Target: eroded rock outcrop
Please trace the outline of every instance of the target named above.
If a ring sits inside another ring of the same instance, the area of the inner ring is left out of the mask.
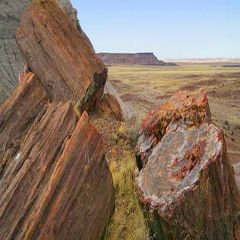
[[[102,62],[98,60],[92,48],[88,44],[85,38],[73,25],[71,20],[68,17],[53,0],[47,1],[34,1],[22,17],[17,33],[17,41],[20,48],[30,69],[37,75],[42,82],[50,99],[54,101],[62,101],[71,100],[75,101],[82,100],[86,94],[90,95],[86,104],[94,105],[95,100],[93,94],[102,95],[105,83],[107,79],[106,68]],[[100,80],[102,83],[102,87],[95,89],[94,84]],[[100,89],[101,93],[95,93]]]
[[[91,123],[86,111],[79,120],[74,108],[70,102],[64,103],[50,103],[45,90],[38,78],[33,73],[28,73],[22,83],[10,98],[0,107],[0,136],[1,142],[0,153],[1,159],[0,168],[0,239],[100,239],[114,209],[114,199],[112,178],[104,154],[104,150],[101,136]]]
[[[0,106],[0,239],[101,239],[114,209],[114,192],[112,178],[105,157],[104,148],[101,136],[91,122],[86,111],[90,111],[94,109],[97,102],[101,102],[107,77],[107,70],[101,61],[97,59],[93,50],[74,24],[64,13],[54,0],[34,0],[21,22],[21,28],[18,32],[18,40],[28,64],[18,77],[19,85],[13,94]],[[75,107],[75,103],[79,98],[81,102],[82,112],[80,119]]]
[[[0,4],[1,23],[0,34],[1,32],[0,46],[0,76],[1,80],[0,87],[0,103],[3,102],[16,87],[18,83],[19,75],[25,64],[25,59],[22,58],[17,46],[15,37],[16,33],[16,29],[20,21],[20,16],[30,3],[30,0],[19,1],[11,0],[7,0]],[[77,11],[73,7],[70,0],[56,0],[56,2],[64,12],[66,14],[65,19],[68,18],[66,23],[62,18],[63,25],[66,27],[67,22],[71,21],[71,28],[75,28],[75,35],[77,31],[85,41],[85,45],[94,52],[93,46],[87,36],[82,29],[77,18]],[[72,98],[78,98],[79,105],[83,102],[82,110],[85,106],[88,109],[96,104],[93,102],[87,106],[86,102],[93,99],[95,95],[90,97],[88,93],[86,97],[87,98],[81,99],[82,95],[79,91],[79,86],[76,87],[78,80],[76,84],[70,86],[70,91],[72,91]],[[130,115],[126,113],[127,106],[122,101],[109,82],[107,86],[111,86],[111,93],[107,93],[112,95],[121,107],[121,112],[117,113],[118,116],[122,115],[122,112],[125,111],[124,116],[124,120],[129,120],[128,116]],[[67,88],[66,95],[70,94],[68,90],[69,86],[68,84],[59,83],[57,87],[55,85],[53,81],[50,82],[44,84],[51,90],[48,90],[48,95],[52,92],[51,89],[56,87],[56,91],[60,91],[60,95],[62,96],[65,91],[61,88]],[[92,93],[94,89],[94,82],[91,86],[87,87],[88,84],[85,83],[85,87],[83,91],[86,91],[86,87],[89,94]],[[111,111],[111,109],[107,109],[103,106],[106,111],[103,115],[108,115]],[[78,68],[78,63],[76,62],[73,68],[67,69],[67,71]],[[94,79],[95,73],[92,73],[90,78]],[[88,58],[96,59],[93,53],[91,58],[89,55]],[[102,90],[96,94],[102,96]],[[79,74],[80,69],[77,72],[69,75]],[[82,60],[85,64],[89,60]],[[90,77],[83,76],[84,80],[85,79]],[[45,74],[50,78],[49,73]],[[56,96],[55,97],[60,99],[62,97]],[[106,87],[104,91],[110,88]],[[60,24],[57,28],[61,28]],[[81,51],[84,50],[78,47]],[[59,54],[63,56],[65,54]],[[41,68],[39,71],[43,71]],[[61,70],[59,74],[62,74]],[[76,97],[76,91],[78,92]],[[107,99],[104,96],[103,99]],[[120,121],[123,118],[119,118]],[[51,74],[51,76],[55,74]]]
[[[0,103],[2,103],[15,89],[18,83],[17,79],[19,74],[22,70],[25,62],[20,53],[18,47],[16,43],[16,30],[19,24],[21,15],[24,12],[31,2],[31,0],[23,0],[19,1],[13,0],[5,0],[0,2],[0,77],[1,81],[0,86]],[[88,38],[80,26],[77,17],[77,11],[73,7],[70,0],[57,0],[57,2],[64,12],[69,16],[72,21],[74,25],[79,31],[86,39],[88,45],[92,47],[92,45]]]
[[[202,92],[196,97],[189,96],[185,93],[179,93],[161,106],[148,114],[143,121],[137,148],[137,153],[138,165],[140,170],[136,178],[136,182],[139,189],[140,198],[142,202],[147,208],[150,214],[152,228],[155,239],[239,239],[237,232],[239,228],[238,217],[240,206],[239,193],[237,189],[233,171],[228,159],[225,141],[222,131],[212,124],[206,94]]]

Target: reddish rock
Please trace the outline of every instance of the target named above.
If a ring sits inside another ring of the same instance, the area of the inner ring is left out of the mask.
[[[71,103],[49,103],[44,90],[38,78],[30,72],[26,78],[11,97],[0,107],[0,147],[1,161],[0,190],[0,239],[100,239],[109,220],[114,207],[114,195],[112,179],[104,154],[104,149],[101,136],[90,121],[86,112],[79,121]]]
[[[102,115],[115,118],[116,120],[123,121],[123,116],[121,107],[119,103],[113,95],[109,94],[104,94],[103,99],[102,97],[101,101],[97,107],[97,111]]]
[[[19,75],[25,64],[24,60],[20,54],[16,41],[16,30],[18,26],[20,21],[20,17],[32,0],[20,0],[22,1],[14,0],[5,0],[0,2],[1,27],[0,30],[0,80],[1,78],[0,85],[1,85],[0,92],[0,104],[16,89],[18,83],[17,79]],[[73,24],[86,39],[86,40],[91,48],[93,46],[84,32],[81,28],[77,18],[77,11],[73,7],[70,0],[56,0],[56,1],[65,13],[66,13],[73,23]]]
[[[104,65],[96,56],[86,37],[78,31],[77,27],[64,13],[54,0],[34,0],[24,15],[17,33],[18,43],[26,60],[27,64],[23,71],[19,76],[19,86],[0,108],[0,239],[87,239],[101,239],[114,209],[114,192],[112,178],[105,157],[102,137],[91,123],[85,110],[94,111],[97,105],[102,102],[105,83],[107,79],[107,70]],[[80,121],[70,100],[74,103],[79,101],[82,114]]]
[[[155,145],[159,142],[166,132],[167,128],[172,121],[177,120],[183,120],[190,123],[189,125],[198,125],[205,121],[210,123],[211,117],[207,98],[205,93],[202,90],[198,96],[190,96],[185,92],[180,92],[175,95],[167,102],[165,104],[161,105],[154,110],[148,113],[144,120],[142,122],[140,131],[140,135],[136,149],[137,155],[140,160],[139,164],[145,165],[152,150]]]
[[[98,108],[103,97],[105,84],[108,77],[107,68],[98,58],[89,40],[80,27],[76,27],[77,23],[76,19],[74,20],[63,12],[59,5],[53,0],[46,1],[42,0],[34,0],[22,18],[17,33],[17,41],[21,51],[30,69],[38,76],[46,90],[48,96],[51,101],[64,101],[71,100],[77,103],[80,112],[89,111],[87,112],[95,111],[98,104]],[[111,115],[116,117],[116,112],[111,113],[112,107],[106,108],[105,100],[100,110],[105,110],[104,115]],[[115,95],[114,103],[119,101]],[[121,115],[122,107],[117,115]],[[67,6],[70,4],[67,0]]]
[[[87,92],[97,96],[102,96],[105,83],[107,79],[107,73],[105,65],[97,58],[93,49],[84,35],[80,33],[72,21],[62,10],[54,0],[34,0],[22,18],[17,33],[17,41],[21,51],[30,69],[39,77],[45,88],[50,99],[56,101],[64,101],[71,100],[78,101],[85,98]],[[91,96],[88,96],[88,100],[91,107],[98,100]],[[97,82],[97,86],[104,85],[95,90],[93,85]]]
[[[42,112],[46,111],[46,105],[48,101],[46,93],[42,85],[37,77],[32,73],[27,73],[22,81],[22,82],[15,91],[12,96],[7,99],[4,104],[0,105],[0,176],[2,175],[10,160],[16,153],[19,150],[21,142],[27,133],[34,121],[37,116]]]
[[[238,217],[240,206],[240,197],[237,189],[233,170],[228,159],[225,141],[222,131],[212,124],[207,99],[205,93],[201,91],[200,95],[195,97],[189,96],[185,93],[179,93],[172,98],[169,101],[147,115],[143,122],[137,147],[138,165],[140,170],[136,177],[136,182],[139,189],[140,199],[149,211],[151,223],[154,239],[233,239],[238,239],[239,223]]]

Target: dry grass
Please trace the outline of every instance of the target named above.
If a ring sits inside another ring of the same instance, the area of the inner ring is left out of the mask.
[[[240,68],[229,68],[223,67],[216,65],[207,65],[204,64],[200,65],[183,65],[175,67],[134,66],[111,66],[109,69],[109,76],[112,81],[118,80],[122,83],[126,84],[125,88],[120,86],[119,89],[121,94],[126,93],[138,93],[142,95],[148,95],[154,93],[154,94],[161,93],[173,92],[180,89],[180,88],[194,84],[200,81],[207,81],[216,78],[220,80],[226,81],[231,84],[234,79],[232,78],[228,78],[228,74],[229,75],[240,72]],[[210,86],[205,86],[208,90]]]
[[[137,136],[138,125],[130,126],[126,123],[121,123],[115,120],[107,118],[106,119],[92,116],[92,121],[98,130],[102,135],[106,151],[106,155],[112,175],[115,189],[115,211],[107,228],[106,233],[103,239],[106,240],[148,240],[148,228],[138,198],[134,182],[134,173],[136,166],[134,151],[134,147]]]
[[[122,155],[110,160],[110,169],[112,173],[115,189],[115,203],[116,207],[115,212],[109,225],[107,229],[106,237],[103,239],[108,240],[148,240],[148,230],[143,213],[138,198],[134,183],[134,171],[136,166],[135,161],[135,157],[132,151],[126,149],[125,143],[120,141],[118,144],[121,144],[123,148]],[[120,131],[122,135],[123,128],[121,126]]]

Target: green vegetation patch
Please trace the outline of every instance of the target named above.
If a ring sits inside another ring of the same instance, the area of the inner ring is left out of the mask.
[[[112,219],[107,229],[105,240],[117,240],[121,239],[128,240],[144,240],[148,239],[148,229],[145,220],[138,198],[134,183],[134,178],[133,174],[135,169],[135,157],[131,152],[125,151],[124,155],[120,161],[112,161],[110,164],[110,169],[112,173],[115,189],[115,204],[116,208]]]

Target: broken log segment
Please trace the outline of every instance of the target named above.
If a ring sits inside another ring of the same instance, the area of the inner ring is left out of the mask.
[[[112,178],[105,158],[104,149],[101,136],[92,125],[86,111],[79,120],[74,108],[70,102],[64,103],[50,103],[43,87],[36,75],[28,73],[13,95],[0,107],[0,128],[1,144],[0,148],[1,158],[0,193],[0,239],[100,239],[104,232],[107,224],[114,209],[114,192]]]
[[[19,149],[20,145],[28,131],[31,127],[34,121],[40,114],[45,112],[47,106],[48,100],[47,95],[41,83],[35,74],[29,73],[24,76],[24,78],[22,82],[14,92],[0,107],[0,179],[7,166],[9,161],[16,153]]]
[[[149,212],[154,239],[234,239],[238,225],[236,222],[236,217],[240,208],[239,201],[239,193],[237,189],[233,171],[228,159],[225,141],[222,131],[211,123],[207,99],[205,93],[201,91],[200,95],[195,97],[189,96],[185,93],[178,93],[166,103],[149,113],[143,121],[137,148],[138,165],[140,170],[136,177],[136,181],[139,191],[140,199]]]
[[[182,119],[189,122],[190,125],[198,125],[202,122],[211,122],[211,116],[208,101],[205,93],[202,90],[198,96],[194,97],[189,96],[186,92],[180,92],[175,95],[167,102],[161,105],[152,111],[151,110],[143,120],[141,125],[138,143],[136,147],[136,151],[138,162],[140,168],[146,164],[149,156],[153,148],[161,139],[164,135],[166,131],[168,126],[172,121]]]
[[[29,67],[39,78],[42,82],[47,92],[49,98],[53,101],[65,101],[72,100],[76,102],[84,98],[89,87],[93,81],[95,76],[106,72],[106,67],[97,57],[93,49],[89,44],[88,40],[80,33],[71,20],[62,10],[54,0],[43,1],[45,0],[34,0],[23,15],[17,33],[17,41],[21,51]],[[93,90],[100,91],[97,95],[102,97],[104,87]],[[102,74],[105,78],[104,85],[107,79],[107,74]],[[97,101],[91,98],[90,101]]]

